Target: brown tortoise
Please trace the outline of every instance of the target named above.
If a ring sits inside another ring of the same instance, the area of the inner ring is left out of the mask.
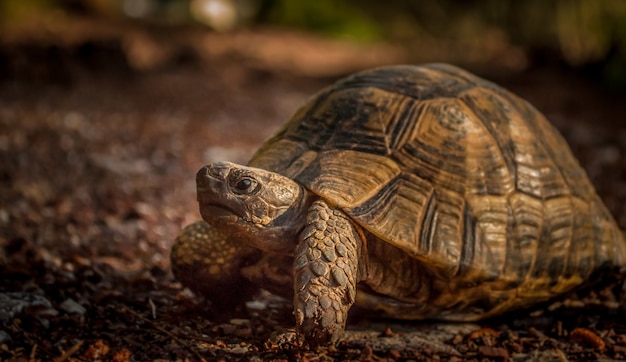
[[[626,266],[626,241],[562,137],[534,107],[506,90],[456,67],[440,64],[420,66],[396,66],[379,68],[354,74],[323,90],[297,111],[290,121],[253,156],[247,167],[225,162],[212,163],[197,173],[198,199],[203,220],[190,226],[179,236],[172,250],[172,268],[178,280],[219,303],[232,303],[249,296],[256,285],[293,299],[299,340],[312,345],[334,341],[344,329],[347,314],[353,303],[395,318],[470,321],[529,306],[574,289],[599,270]]]

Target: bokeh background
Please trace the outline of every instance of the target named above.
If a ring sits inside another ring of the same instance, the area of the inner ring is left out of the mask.
[[[251,318],[248,310],[235,311],[247,324],[235,323],[181,288],[169,273],[169,249],[181,227],[198,219],[194,180],[196,169],[209,162],[223,160],[243,163],[312,94],[342,76],[365,68],[398,63],[448,62],[463,67],[518,93],[541,110],[563,134],[621,227],[626,230],[626,0],[441,0],[338,0],[0,0],[0,308],[0,359],[52,360],[67,352],[89,361],[96,352],[115,360],[135,359],[216,357],[217,351],[246,360],[255,357],[298,358],[283,347],[269,348],[264,343],[275,328],[292,326],[288,309],[283,323],[267,310]],[[587,320],[583,312],[576,317],[535,327],[543,331],[532,339],[552,338],[562,344],[549,344],[566,355],[581,358],[626,358],[626,330],[606,324],[612,319]],[[562,332],[580,325],[624,336],[603,352],[570,344],[567,335],[554,332],[556,322]],[[529,352],[526,346],[495,345],[500,356]],[[174,338],[201,332],[193,345]],[[461,344],[469,354],[480,355],[476,346]],[[325,353],[336,358],[355,357],[340,351]],[[431,358],[444,350],[431,347]],[[525,328],[507,324],[505,329]],[[383,358],[387,352],[373,351]]]
[[[422,0],[354,1],[338,1],[328,0],[295,2],[287,0],[33,0],[19,1],[1,0],[0,5],[0,19],[3,41],[37,41],[50,46],[78,42],[89,34],[79,32],[89,27],[85,22],[99,22],[87,33],[111,36],[111,31],[121,25],[160,32],[153,41],[167,44],[167,37],[183,31],[234,33],[270,28],[285,32],[310,33],[326,40],[332,39],[355,44],[387,44],[395,46],[395,53],[378,62],[391,62],[397,60],[433,61],[449,61],[475,67],[496,67],[511,71],[522,71],[534,66],[552,65],[583,72],[609,86],[622,87],[626,84],[626,4],[619,0],[586,1],[582,0],[531,0],[527,1],[499,0],[468,1],[448,0],[434,2]],[[122,47],[132,67],[145,68],[160,62],[156,54],[136,54],[127,38]]]

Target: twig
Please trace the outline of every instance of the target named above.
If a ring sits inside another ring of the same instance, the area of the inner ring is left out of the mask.
[[[29,362],[34,362],[35,360],[36,353],[37,349],[37,344],[33,344],[33,346],[31,350],[31,352],[29,356]]]
[[[156,306],[150,297],[148,300],[151,310],[152,314],[152,318],[155,319],[156,319]]]
[[[168,336],[181,345],[185,347],[192,353],[202,362],[206,362],[206,360],[196,351],[187,343],[179,338],[175,335],[154,323],[154,322],[148,319],[131,309],[123,305],[121,305],[122,308],[130,313],[136,317],[149,324],[153,328],[158,331]]]
[[[78,351],[84,342],[82,340],[75,344],[69,349],[59,357],[56,358],[52,361],[57,362],[62,362],[67,360],[72,355]]]

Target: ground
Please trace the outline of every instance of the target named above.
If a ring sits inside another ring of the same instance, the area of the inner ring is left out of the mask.
[[[353,316],[347,336],[335,347],[310,351],[297,348],[292,339],[294,323],[289,302],[266,294],[228,311],[218,310],[177,283],[169,270],[169,249],[181,227],[198,219],[193,177],[197,169],[212,160],[243,162],[308,97],[346,72],[389,62],[414,60],[391,46],[350,46],[305,35],[269,30],[222,35],[191,30],[173,34],[157,31],[106,32],[62,43],[45,44],[39,41],[5,42],[0,48],[0,312],[0,360],[30,361],[271,360],[446,360],[545,361],[626,359],[626,319],[616,311],[612,290],[605,287],[512,316],[476,324],[413,323],[370,319],[364,314]],[[550,64],[521,72],[489,71],[489,64],[474,69],[536,104],[562,132],[621,227],[626,229],[626,107],[621,94],[611,93],[594,82]]]

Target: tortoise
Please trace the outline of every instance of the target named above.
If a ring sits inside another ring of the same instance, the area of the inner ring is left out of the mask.
[[[177,239],[171,251],[172,271],[183,284],[224,306],[249,298],[259,286],[293,300],[298,340],[312,346],[336,342],[344,329],[348,312],[354,304],[390,318],[474,321],[533,305],[573,290],[601,270],[616,270],[626,265],[626,240],[561,135],[535,107],[505,89],[454,66],[443,64],[385,66],[353,74],[322,90],[296,112],[286,124],[254,154],[247,166],[226,162],[209,163],[196,174],[197,195],[203,220],[186,227]]]

